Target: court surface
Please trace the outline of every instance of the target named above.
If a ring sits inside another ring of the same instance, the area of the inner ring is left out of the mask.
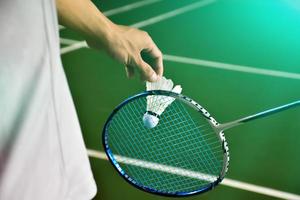
[[[193,98],[201,104],[220,122],[226,122],[276,106],[300,99],[300,3],[295,0],[242,0],[145,0],[141,1],[131,0],[104,0],[93,2],[115,23],[134,26],[143,29],[149,33],[165,55],[164,58],[165,76],[182,85],[184,94]],[[204,194],[186,198],[203,200],[222,199],[264,200],[273,199],[300,199],[300,133],[300,107],[228,130],[226,134],[230,149],[231,157],[229,171],[222,185],[210,192]],[[114,107],[126,98],[145,89],[145,84],[139,81],[138,77],[128,81],[125,75],[124,67],[109,57],[104,53],[87,48],[81,36],[68,29],[61,27],[60,33],[62,59],[79,118],[86,144],[89,150],[92,167],[98,188],[97,200],[141,199],[146,200],[170,199],[149,194],[136,189],[119,177],[109,162],[104,159],[102,152],[101,133],[106,119]]]

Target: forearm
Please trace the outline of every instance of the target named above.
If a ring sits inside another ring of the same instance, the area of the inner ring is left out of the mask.
[[[82,34],[86,38],[92,38],[105,39],[111,35],[112,28],[114,25],[109,19],[104,16],[90,0],[56,0],[57,11],[60,24],[64,25]],[[101,41],[99,42],[105,42]]]

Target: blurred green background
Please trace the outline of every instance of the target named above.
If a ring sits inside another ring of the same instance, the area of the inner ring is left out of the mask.
[[[261,69],[276,70],[298,74],[298,79],[287,78],[219,69],[203,66],[168,61],[164,61],[165,71],[164,75],[183,87],[183,93],[199,102],[220,122],[228,121],[296,100],[300,99],[300,0],[217,0],[205,6],[184,13],[141,28],[150,34],[164,54],[172,55],[252,67]],[[227,177],[233,179],[293,193],[300,194],[300,155],[300,108],[291,110],[232,129],[226,132],[231,157],[229,170]],[[62,59],[81,125],[87,148],[102,151],[101,134],[104,123],[113,108],[127,97],[145,90],[145,84],[136,77],[130,81],[126,78],[124,67],[109,57],[105,53],[86,48],[81,48],[70,52],[62,54]],[[144,199],[145,200],[170,199],[149,194],[136,189],[120,178],[108,161],[91,158],[91,164],[98,187],[98,193],[94,200]],[[192,0],[160,0],[134,9],[109,16],[112,21],[119,24],[130,25],[183,7],[200,1]],[[184,199],[241,199],[245,200],[276,199],[275,198],[222,185],[211,192]],[[107,11],[134,3],[137,0],[99,0],[94,2],[101,11]],[[65,38],[82,41],[81,36],[68,29],[61,29],[60,34],[61,38]]]

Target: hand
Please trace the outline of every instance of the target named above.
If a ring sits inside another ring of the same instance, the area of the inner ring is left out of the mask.
[[[163,73],[163,65],[162,54],[147,32],[136,29],[130,27],[112,24],[110,30],[104,36],[101,40],[95,39],[88,39],[87,42],[89,46],[97,49],[101,48],[102,49],[104,48],[111,56],[120,62],[125,65],[126,73],[129,78],[133,76],[136,70],[140,71],[141,80],[151,81],[151,82],[155,81],[161,77]],[[145,58],[141,56],[142,52],[144,56],[148,57],[147,62],[142,58]]]

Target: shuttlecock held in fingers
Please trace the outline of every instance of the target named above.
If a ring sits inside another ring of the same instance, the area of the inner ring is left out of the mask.
[[[148,128],[153,128],[157,126],[159,122],[160,118],[162,114],[165,110],[175,99],[175,98],[167,96],[161,95],[151,95],[147,96],[147,110],[144,115],[143,118],[143,122],[145,127]],[[158,81],[154,82],[146,82],[146,87],[147,91],[152,90],[158,90],[171,91],[177,93],[181,93],[182,89],[180,85],[176,85],[173,89],[174,84],[172,80],[170,79],[166,79],[165,77],[161,77]]]

